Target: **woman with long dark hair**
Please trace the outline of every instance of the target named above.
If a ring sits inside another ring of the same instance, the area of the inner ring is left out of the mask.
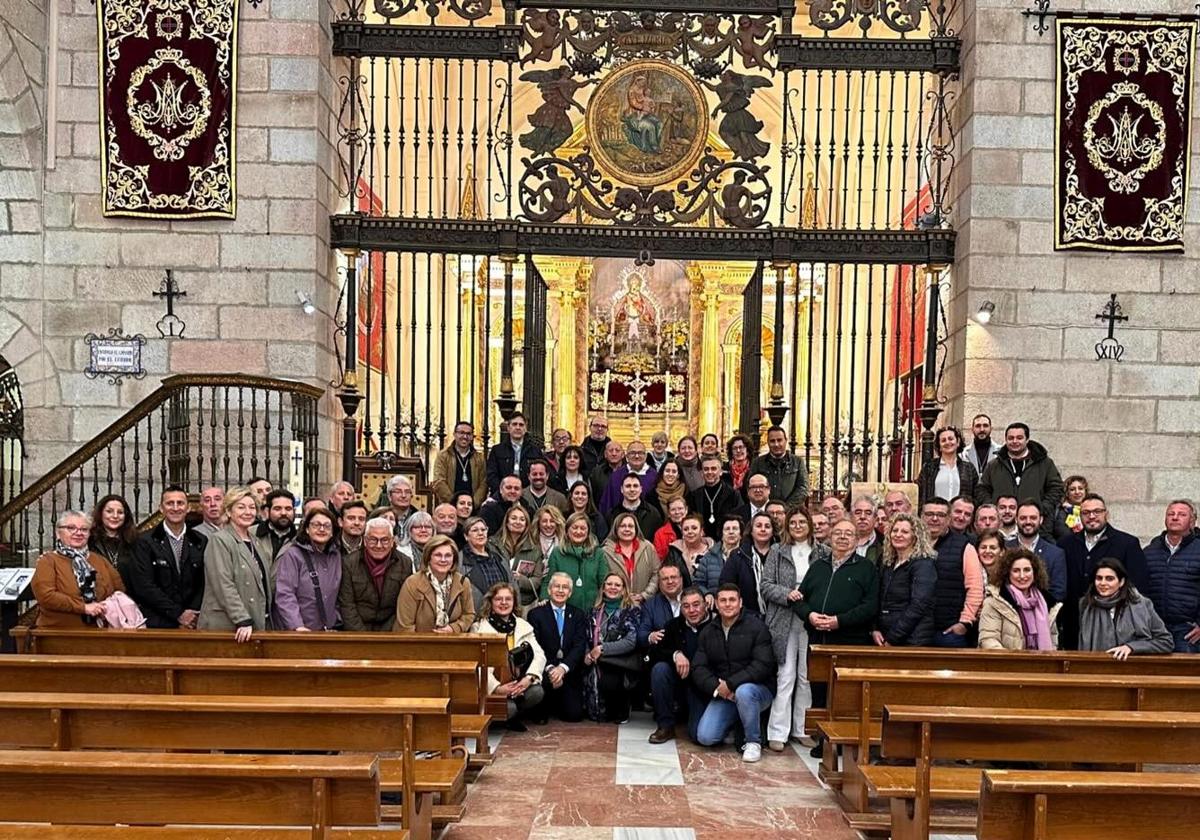
[[[585,481],[574,485],[567,494],[568,506],[566,516],[567,520],[574,514],[579,513],[587,516],[590,521],[591,532],[598,543],[602,543],[608,534],[608,526],[606,520],[598,511],[593,499],[592,490],[589,482]]]
[[[997,565],[990,589],[992,597],[985,598],[979,620],[979,647],[985,649],[1026,650],[1055,650],[1058,645],[1056,618],[1062,605],[1049,596],[1049,577],[1040,556],[1028,550],[1019,548],[1006,551]]]
[[[282,550],[277,558],[275,593],[272,614],[273,628],[280,630],[315,631],[333,630],[341,625],[336,601],[340,589],[342,569],[339,542],[334,537],[335,517],[325,508],[314,508],[303,518],[294,541]]]
[[[1080,628],[1079,651],[1104,651],[1120,661],[1135,655],[1171,653],[1174,649],[1174,638],[1156,612],[1150,600],[1144,596],[1128,581],[1125,566],[1116,558],[1106,558],[1099,561],[1094,568],[1092,582],[1080,603]]]
[[[88,547],[90,551],[101,555],[124,576],[129,562],[133,556],[133,547],[139,536],[136,522],[128,502],[121,495],[111,494],[100,498],[94,507],[90,517],[91,527],[88,536]]]

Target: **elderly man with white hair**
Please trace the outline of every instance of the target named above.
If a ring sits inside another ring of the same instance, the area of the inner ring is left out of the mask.
[[[357,494],[353,484],[348,481],[337,481],[332,484],[328,496],[327,506],[331,512],[340,516],[343,505],[356,498]]]
[[[341,615],[344,629],[350,631],[390,632],[394,624],[397,602],[402,584],[413,572],[413,565],[408,556],[397,549],[391,522],[382,516],[368,520],[365,526],[362,551],[343,558],[342,576],[338,596],[338,610]]]
[[[548,601],[530,610],[526,617],[545,656],[545,669],[541,684],[544,690],[544,700],[540,709],[532,714],[533,720],[544,722],[551,714],[563,721],[576,722],[583,718],[583,693],[584,657],[590,646],[589,618],[583,611],[568,602],[574,585],[569,574],[560,571],[552,574],[547,585]]]
[[[407,537],[409,519],[417,509],[414,505],[414,488],[412,482],[408,477],[401,475],[393,475],[386,483],[385,488],[387,503],[396,519],[395,530],[396,537],[402,541]]]

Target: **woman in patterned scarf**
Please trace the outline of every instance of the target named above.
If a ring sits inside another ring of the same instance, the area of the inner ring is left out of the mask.
[[[126,591],[118,570],[104,556],[88,549],[89,521],[86,515],[77,511],[67,511],[58,516],[55,535],[55,548],[38,559],[31,586],[40,607],[36,627],[61,629],[98,628],[97,618],[103,611],[100,603],[117,591]]]
[[[475,620],[476,610],[470,583],[458,572],[459,552],[452,538],[444,535],[436,535],[425,544],[421,565],[422,570],[409,576],[402,587],[397,602],[395,632],[466,633]]]

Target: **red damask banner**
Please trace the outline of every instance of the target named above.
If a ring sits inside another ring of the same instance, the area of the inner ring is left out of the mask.
[[[1182,251],[1187,203],[1190,149],[1189,136],[1196,23],[1191,21],[1140,21],[1059,17],[1057,21],[1056,248],[1125,251]]]
[[[235,142],[237,0],[98,0],[103,215],[168,218],[234,218],[236,209]]]

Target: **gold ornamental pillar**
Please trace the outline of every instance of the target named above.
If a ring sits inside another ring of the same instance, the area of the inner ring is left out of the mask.
[[[586,304],[592,268],[590,263],[584,262],[573,275],[560,276],[548,294],[558,303],[558,327],[557,350],[555,365],[558,373],[557,381],[556,412],[553,423],[553,428],[563,428],[577,432],[578,378],[576,374],[579,356],[578,325],[581,304]]]
[[[719,336],[719,303],[720,289],[719,278],[706,278],[698,265],[688,264],[687,271],[694,294],[703,306],[701,335],[700,402],[698,418],[698,429],[701,434],[717,430],[720,418],[720,399],[719,378],[721,358],[721,350]]]

